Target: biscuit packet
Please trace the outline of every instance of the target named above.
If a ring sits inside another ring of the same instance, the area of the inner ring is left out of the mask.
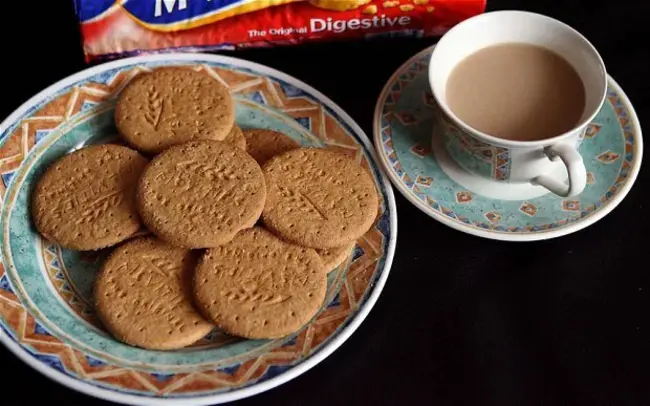
[[[80,21],[85,55],[88,61],[167,51],[207,51],[302,43],[306,41],[401,36],[439,36],[456,24],[485,10],[487,0],[111,0],[74,0],[76,13]]]

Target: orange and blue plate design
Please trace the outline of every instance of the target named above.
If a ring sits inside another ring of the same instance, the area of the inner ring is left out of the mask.
[[[0,265],[0,341],[29,365],[55,380],[84,393],[122,403],[195,405],[220,403],[252,395],[286,382],[318,363],[344,342],[363,320],[377,299],[388,276],[396,240],[396,209],[390,185],[379,170],[371,144],[362,131],[344,112],[316,90],[284,74],[259,65],[227,57],[192,54],[137,57],[97,66],[66,79],[41,92],[12,114],[0,127],[0,227],[2,231],[2,261]],[[107,252],[76,252],[64,249],[41,238],[32,225],[29,213],[29,196],[35,181],[47,166],[62,155],[83,145],[110,141],[117,135],[112,116],[115,98],[124,85],[139,72],[166,65],[183,65],[207,72],[230,88],[236,99],[236,121],[241,127],[268,128],[284,132],[303,145],[328,147],[352,156],[369,170],[375,180],[381,201],[380,213],[372,229],[359,240],[353,252],[343,265],[329,275],[327,296],[322,308],[310,323],[297,333],[279,340],[246,340],[230,337],[216,330],[192,347],[177,351],[151,351],[124,345],[106,333],[94,314],[92,291],[93,277]]]

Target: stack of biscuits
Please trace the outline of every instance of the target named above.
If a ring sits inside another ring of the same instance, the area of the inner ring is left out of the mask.
[[[199,340],[216,326],[230,334],[251,339],[278,338],[299,330],[317,313],[325,298],[328,273],[348,258],[356,240],[369,230],[378,212],[378,197],[371,175],[351,158],[326,149],[304,148],[284,134],[266,129],[241,129],[235,124],[234,103],[228,89],[209,74],[188,68],[162,68],[137,76],[122,90],[115,108],[115,124],[126,146],[111,144],[89,146],[70,153],[51,165],[39,180],[32,197],[33,221],[42,236],[64,247],[77,250],[95,250],[116,246],[101,268],[94,285],[96,311],[111,335],[124,343],[149,349],[167,350],[185,347]]]

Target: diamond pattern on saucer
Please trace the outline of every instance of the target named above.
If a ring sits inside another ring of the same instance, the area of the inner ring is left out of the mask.
[[[589,138],[590,139],[595,137],[601,129],[603,126],[599,124],[593,123],[587,127],[587,128],[585,132],[585,138]]]
[[[466,204],[471,202],[472,200],[472,196],[471,192],[465,191],[461,192],[457,192],[456,195],[456,202],[459,204]]]
[[[611,151],[607,151],[597,156],[597,159],[602,162],[606,164],[610,164],[615,162],[620,156],[620,154],[615,153]]]
[[[534,217],[537,212],[537,207],[531,203],[527,202],[523,202],[519,209],[519,210],[527,215],[532,217],[533,215]]]
[[[489,212],[484,215],[487,220],[491,223],[494,224],[499,222],[499,221],[502,217],[498,212],[492,211],[493,212]]]
[[[563,200],[562,203],[562,209],[565,211],[572,211],[576,212],[580,211],[581,206],[580,201],[576,200]]]
[[[587,172],[586,179],[586,183],[589,185],[594,184],[596,181],[595,176],[593,172]]]

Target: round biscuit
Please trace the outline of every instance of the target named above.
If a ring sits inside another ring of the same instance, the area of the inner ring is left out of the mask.
[[[234,103],[228,89],[215,79],[204,72],[198,72],[188,68],[174,67],[158,68],[151,72],[138,75],[119,94],[115,110],[115,123],[122,138],[133,147],[143,152],[151,154],[159,153],[171,146],[194,140],[223,140],[230,132],[234,123]]]
[[[275,156],[294,149],[300,148],[300,144],[288,136],[280,132],[266,129],[245,129],[243,132],[247,145],[246,150],[260,165],[264,165],[269,159]]]
[[[245,151],[247,150],[247,144],[246,139],[240,127],[234,124],[233,127],[229,134],[225,137],[223,141],[231,144]]]
[[[298,330],[312,319],[323,303],[327,287],[327,281],[321,260],[315,250],[298,246],[284,242],[262,227],[241,231],[229,244],[207,250],[199,261],[194,278],[195,301],[205,316],[229,334],[252,339],[266,339],[283,337]]]
[[[39,179],[32,194],[31,211],[35,226],[43,237],[66,248],[77,250],[96,250],[108,247],[124,241],[140,230],[141,224],[135,205],[135,187],[142,172],[149,161],[135,151],[122,146],[107,144],[86,147],[75,151],[61,158],[49,167]]]
[[[331,272],[341,265],[350,255],[352,251],[356,246],[356,242],[343,246],[327,249],[320,250],[316,250],[320,257],[323,263],[324,267],[327,272]]]
[[[213,247],[229,242],[240,230],[252,227],[258,220],[264,205],[266,191],[264,178],[261,168],[247,153],[227,143],[219,141],[195,141],[170,148],[153,159],[146,168],[138,184],[137,201],[138,210],[145,225],[158,237],[177,246],[196,249]]]
[[[166,350],[182,348],[195,343],[211,331],[214,327],[193,307],[191,282],[198,255],[190,250],[174,247],[163,241],[152,237],[142,237],[124,244],[115,250],[104,263],[95,280],[94,289],[96,308],[98,315],[107,329],[117,339],[127,344],[153,350]]]
[[[349,157],[330,150],[314,148],[302,148],[274,157],[263,168],[267,184],[267,198],[262,217],[265,226],[282,238],[299,245],[320,249],[327,249],[351,244],[367,232],[372,225],[378,213],[378,197],[374,182],[366,170]]]

